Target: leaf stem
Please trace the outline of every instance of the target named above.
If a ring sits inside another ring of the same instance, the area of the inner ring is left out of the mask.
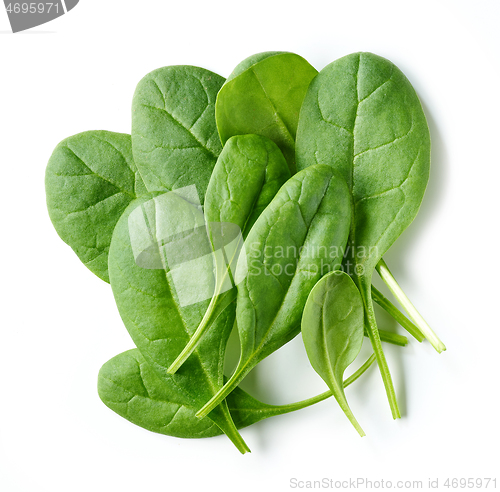
[[[380,306],[390,315],[419,342],[422,342],[425,338],[419,329],[398,309],[379,291],[372,285],[371,289],[372,295],[373,300]],[[382,333],[380,329],[381,338],[383,341]]]
[[[200,340],[208,329],[209,329],[223,311],[236,297],[236,290],[234,287],[221,295],[213,297],[200,324],[180,354],[170,366],[167,371],[169,374],[173,374],[177,371],[196,348]]]
[[[280,414],[287,413],[302,409],[320,402],[332,396],[333,392],[329,390],[314,397],[303,400],[295,403],[284,405],[273,405],[272,407],[280,410]],[[344,389],[358,379],[373,363],[376,359],[375,354],[372,354],[366,362],[362,366],[343,382]]]
[[[243,366],[238,365],[238,366],[232,375],[221,389],[196,413],[196,417],[201,418],[205,417],[231,393],[238,385],[244,378],[253,366],[250,366],[249,361]]]
[[[250,449],[240,434],[235,425],[230,414],[228,409],[226,409],[229,418],[227,420],[228,425],[222,430],[240,452],[242,454],[252,451]]]
[[[376,269],[382,279],[412,320],[418,327],[427,340],[428,340],[438,353],[440,353],[446,350],[445,346],[411,302],[399,285],[391,273],[383,259],[381,259],[377,264]]]
[[[381,341],[404,347],[408,344],[408,340],[405,336],[394,333],[384,330],[378,329]],[[365,336],[369,337],[368,330],[365,330]]]
[[[368,334],[374,351],[385,388],[392,414],[394,419],[401,418],[400,410],[398,406],[394,387],[389,369],[381,343],[381,340],[374,313],[370,291],[370,284],[366,286],[361,286],[360,291],[363,300],[365,311],[365,317]]]

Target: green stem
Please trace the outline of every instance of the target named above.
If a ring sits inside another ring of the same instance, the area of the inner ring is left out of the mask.
[[[253,367],[249,361],[242,366],[238,365],[238,366],[232,375],[221,389],[196,413],[196,417],[201,418],[205,417],[231,393],[239,384]]]
[[[365,316],[367,329],[372,346],[374,351],[385,388],[392,414],[393,418],[396,419],[401,417],[400,411],[398,406],[394,387],[391,376],[382,346],[379,332],[376,321],[370,294],[370,285],[366,286],[361,285],[360,292],[361,293],[365,309]]]
[[[419,342],[422,342],[425,338],[419,329],[400,311],[379,291],[372,285],[371,289],[372,295],[373,300],[380,306],[390,315]],[[382,339],[382,332],[381,337]]]
[[[228,425],[223,431],[240,452],[242,454],[252,451],[250,449],[240,434],[235,425],[233,421],[228,408],[226,407],[227,417],[228,417],[227,421]]]
[[[405,346],[408,344],[408,340],[405,336],[379,329],[379,334],[381,341],[394,344],[400,346]],[[368,330],[365,330],[365,336],[369,337]]]
[[[275,405],[271,406],[282,414],[291,412],[305,408],[320,402],[332,396],[333,392],[329,390],[319,395],[295,403],[284,405]],[[348,378],[344,381],[343,385],[344,389],[358,379],[373,363],[376,359],[375,354],[372,354],[368,360],[356,371]]]
[[[391,273],[383,259],[381,259],[375,268],[392,293],[407,313],[412,320],[418,327],[427,340],[428,340],[438,353],[445,351],[446,347],[430,327],[414,306],[398,284]]]
[[[218,317],[225,309],[236,297],[237,292],[235,286],[233,288],[221,295],[213,297],[201,323],[180,354],[170,366],[167,371],[170,374],[174,374],[191,354],[196,348],[199,342],[208,329],[211,327]]]

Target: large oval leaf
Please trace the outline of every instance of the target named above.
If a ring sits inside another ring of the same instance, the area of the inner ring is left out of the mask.
[[[296,149],[297,165],[300,170],[317,163],[329,165],[346,179],[353,198],[353,214],[348,253],[353,267],[350,272],[358,285],[364,302],[367,326],[385,385],[394,419],[400,416],[392,381],[381,345],[371,299],[371,281],[374,269],[381,257],[410,223],[418,212],[428,179],[430,160],[430,138],[425,116],[416,93],[403,73],[388,60],[369,53],[356,53],[340,59],[325,67],[311,83],[302,106],[297,134]]]
[[[122,417],[139,426],[153,432],[180,438],[204,438],[222,434],[220,428],[208,417],[200,419],[195,416],[197,408],[190,405],[186,399],[179,396],[177,387],[170,378],[159,378],[137,349],[132,349],[114,357],[104,364],[99,372],[98,383],[99,396],[105,405]],[[257,400],[238,387],[227,397],[227,403],[236,426],[239,429],[253,424],[267,418],[299,410],[324,400],[332,395],[331,390],[309,399],[286,405],[270,405]],[[374,360],[373,355],[365,364],[343,383],[345,387],[353,382],[366,371]]]
[[[283,153],[293,174],[296,170],[294,147],[300,108],[308,86],[317,72],[306,60],[296,54],[283,52],[267,52],[252,56],[240,63],[218,94],[216,106],[216,117],[219,134],[223,145],[231,136],[245,134],[257,134],[267,136],[277,144]]]
[[[120,216],[133,199],[146,192],[142,179],[134,163],[130,135],[116,133],[105,131],[88,131],[65,139],[56,147],[48,163],[45,180],[47,203],[50,218],[59,235],[75,252],[84,264],[101,279],[109,283],[108,266],[108,253],[113,230]]]
[[[145,76],[139,83],[134,94],[132,109],[132,138],[134,158],[149,191],[168,191],[195,184],[202,202],[214,166],[221,149],[215,122],[215,102],[217,94],[225,80],[218,75],[202,68],[187,66],[169,66],[154,71]]]
[[[430,138],[425,116],[418,98],[409,81],[399,69],[389,61],[370,53],[356,53],[337,60],[323,69],[310,85],[301,110],[296,145],[298,170],[319,163],[329,165],[347,181],[353,197],[353,222],[350,240],[355,253],[354,262],[367,272],[363,275],[369,280],[377,262],[417,214],[428,180],[430,160]],[[360,255],[361,247],[366,254]]]

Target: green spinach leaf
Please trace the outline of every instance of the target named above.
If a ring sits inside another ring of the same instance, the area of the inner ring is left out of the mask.
[[[353,256],[353,277],[359,288],[365,308],[366,323],[383,378],[394,418],[400,417],[393,384],[380,342],[371,297],[371,280],[374,269],[381,257],[415,217],[423,197],[428,178],[430,159],[430,139],[426,119],[415,91],[401,71],[386,59],[369,53],[356,53],[342,58],[325,67],[311,83],[302,106],[297,134],[296,153],[298,170],[319,163],[328,165],[345,178],[352,193],[353,213],[349,242]]]
[[[177,388],[170,377],[162,379],[151,368],[137,349],[132,349],[114,357],[104,364],[99,372],[98,383],[98,390],[100,398],[108,407],[119,415],[133,423],[150,431],[175,437],[186,438],[199,438],[210,437],[222,434],[220,428],[208,417],[199,419],[194,415],[197,409],[182,397],[179,397]],[[257,400],[238,387],[227,397],[227,403],[237,429],[243,428],[270,417],[281,415],[305,408],[326,399],[333,394],[329,391],[309,399],[286,405],[270,405]],[[363,374],[376,359],[373,354],[355,373],[344,382],[344,387],[348,386]]]
[[[238,261],[238,267],[243,264],[248,265],[247,275],[237,286],[237,324],[240,337],[241,351],[240,360],[234,373],[221,391],[205,405],[197,415],[204,416],[230,393],[257,363],[285,344],[299,333],[301,316],[308,294],[317,281],[325,274],[340,267],[348,234],[351,217],[349,191],[343,179],[335,176],[330,166],[319,165],[310,167],[289,179],[257,220],[245,241],[246,254],[245,261]]]
[[[145,76],[139,83],[134,94],[132,109],[132,141],[134,158],[149,191],[169,191],[194,184],[202,201],[213,169],[221,149],[215,122],[215,101],[218,92],[224,82],[222,77],[205,69],[189,66],[169,66],[154,71]]]
[[[204,210],[214,252],[214,259],[216,275],[215,290],[208,308],[198,328],[184,349],[169,368],[169,373],[175,373],[191,353],[203,335],[210,327],[225,305],[235,297],[234,272],[238,257],[241,252],[242,241],[247,235],[255,221],[290,176],[286,162],[279,148],[266,137],[255,135],[242,135],[230,138],[225,145],[212,174],[206,194]]]
[[[161,379],[170,378],[177,391],[177,397],[190,407],[199,408],[223,386],[223,365],[227,339],[234,323],[234,312],[226,309],[216,321],[214,328],[203,338],[192,356],[174,376],[167,375],[167,369],[192,336],[208,306],[208,301],[183,300],[183,294],[192,294],[194,286],[182,284],[184,277],[212,289],[210,276],[213,270],[203,263],[203,258],[192,257],[192,253],[199,254],[199,249],[196,244],[196,231],[201,227],[205,230],[203,212],[197,207],[174,192],[146,196],[135,201],[125,210],[114,231],[109,254],[109,267],[111,286],[121,317],[136,346]],[[223,430],[242,453],[249,450],[235,427],[225,402],[210,413],[210,418]],[[198,276],[186,275],[183,265],[194,263],[198,267]]]
[[[335,271],[321,278],[311,291],[303,311],[301,328],[304,345],[311,364],[315,370],[327,384],[342,409],[350,421],[361,436],[365,434],[353,414],[347,402],[344,391],[343,382],[343,375],[348,366],[353,362],[361,350],[364,334],[364,312],[362,299],[356,286],[350,277],[345,272]]]
[[[294,147],[300,108],[309,84],[317,72],[306,60],[296,54],[283,52],[266,52],[249,57],[238,65],[221,89],[217,97],[216,108],[216,119],[220,138],[223,144],[232,136],[244,134],[257,134],[267,136],[277,144],[285,156],[292,174],[296,172]]]
[[[102,280],[109,282],[108,267],[108,252],[113,230],[120,216],[132,200],[146,192],[142,179],[134,163],[130,135],[116,133],[105,131],[88,131],[67,138],[57,145],[48,163],[45,180],[47,205],[51,220],[60,238],[71,247],[86,266]]]

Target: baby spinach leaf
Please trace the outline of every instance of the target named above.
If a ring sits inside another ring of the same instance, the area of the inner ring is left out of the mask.
[[[342,58],[325,67],[311,83],[302,106],[297,134],[296,153],[298,170],[319,163],[328,165],[347,180],[353,199],[353,214],[349,242],[354,253],[354,279],[358,286],[365,306],[366,323],[385,385],[394,419],[400,417],[392,381],[381,345],[371,299],[371,278],[376,265],[383,255],[414,218],[420,205],[428,179],[430,159],[430,139],[426,119],[415,91],[402,72],[389,61],[370,53],[355,53]]]
[[[88,268],[104,281],[109,282],[108,269],[108,252],[113,230],[120,216],[132,200],[146,192],[142,179],[134,163],[130,135],[116,133],[105,131],[88,131],[67,138],[57,145],[47,165],[45,181],[47,205],[51,220],[61,239],[69,245]]]
[[[246,277],[238,284],[237,309],[237,324],[240,337],[241,351],[240,360],[234,373],[221,391],[196,414],[203,417],[230,393],[256,364],[286,343],[299,333],[301,316],[308,294],[317,281],[325,274],[340,267],[351,221],[349,192],[344,179],[335,176],[330,166],[319,165],[308,168],[289,179],[254,224],[245,242],[246,253],[245,258],[248,269]],[[238,268],[244,262],[238,261]]]
[[[275,143],[265,136],[253,135],[240,135],[231,138],[227,141],[215,167],[209,183],[204,207],[207,223],[231,223],[236,225],[241,229],[243,238],[246,238],[252,226],[265,208],[269,204],[283,184],[291,177],[283,155]]]
[[[360,435],[365,436],[364,432],[355,418],[347,402],[343,386],[343,375],[348,366],[353,362],[361,350],[364,334],[364,312],[362,299],[356,286],[348,275],[340,271],[335,271],[326,275],[314,286],[309,295],[303,312],[301,328],[304,345],[311,364],[315,370],[327,384],[342,409]]]
[[[125,210],[114,231],[109,254],[109,267],[111,286],[121,317],[136,346],[161,379],[169,378],[177,392],[178,402],[182,400],[188,406],[198,408],[223,386],[223,363],[227,339],[234,322],[234,311],[226,310],[216,320],[214,328],[203,338],[191,357],[174,376],[167,375],[167,369],[188,341],[199,324],[208,305],[208,301],[184,303],[182,295],[193,293],[187,285],[178,282],[183,280],[184,270],[178,270],[184,265],[193,263],[200,266],[197,278],[188,275],[188,279],[210,288],[211,263],[209,269],[189,254],[200,252],[195,248],[197,226],[202,225],[204,230],[204,217],[200,209],[174,192],[146,196],[135,201]],[[235,427],[225,403],[211,412],[210,417],[228,436],[242,453],[249,450]]]
[[[132,138],[134,158],[149,191],[168,191],[194,184],[202,201],[214,166],[221,149],[215,122],[215,101],[218,92],[224,82],[222,77],[205,69],[189,66],[169,66],[154,71],[145,76],[139,83],[134,94],[132,109]]]
[[[220,428],[208,417],[198,419],[195,415],[196,409],[185,398],[179,397],[177,388],[170,377],[162,379],[151,368],[136,348],[117,355],[104,364],[99,372],[98,383],[99,396],[105,405],[122,417],[139,426],[153,432],[180,438],[199,438],[210,437],[222,434]],[[328,391],[312,398],[287,405],[270,405],[257,400],[238,387],[227,397],[227,403],[237,428],[243,428],[270,417],[281,415],[305,408],[331,396],[332,392]],[[363,374],[375,360],[374,354],[350,377],[344,383],[345,388]]]
[[[241,240],[245,238],[259,215],[274,197],[280,188],[290,176],[286,161],[278,147],[266,137],[257,135],[241,135],[229,138],[218,159],[209,183],[205,200],[204,210],[214,252],[216,278],[214,294],[207,310],[198,328],[184,349],[169,368],[169,373],[175,373],[194,349],[203,335],[210,327],[222,307],[235,296],[234,290],[223,290],[234,284],[226,284],[241,251]],[[227,248],[225,244],[231,244],[231,249]],[[232,272],[233,283],[235,272]]]
[[[296,54],[283,52],[266,52],[249,57],[238,65],[221,89],[217,97],[216,108],[216,119],[220,138],[223,144],[232,136],[244,134],[257,134],[266,136],[275,142],[284,154],[292,174],[296,172],[294,147],[300,108],[309,84],[317,72],[306,60]]]

